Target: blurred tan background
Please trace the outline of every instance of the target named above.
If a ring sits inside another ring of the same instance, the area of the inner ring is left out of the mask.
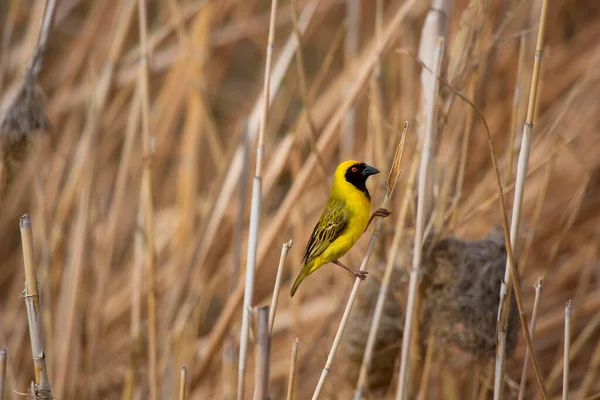
[[[148,399],[146,246],[141,185],[144,164],[151,161],[155,256],[160,399],[176,398],[181,365],[188,366],[190,399],[234,398],[250,199],[261,104],[270,4],[267,0],[231,1],[164,0],[148,2],[149,78],[149,125],[154,153],[148,158],[143,145],[137,1],[62,0],[58,2],[34,98],[20,117],[39,122],[36,126],[5,123],[1,132],[4,184],[0,221],[0,348],[8,348],[7,399],[26,391],[33,376],[26,310],[21,294],[24,280],[18,217],[27,212],[32,218],[36,264],[39,275],[48,366],[54,395],[58,399]],[[292,239],[272,341],[271,358],[271,399],[285,399],[292,339],[300,338],[295,399],[311,397],[354,280],[336,266],[326,266],[306,280],[292,301],[288,294],[308,238],[326,200],[336,164],[348,158],[362,160],[383,171],[368,183],[375,208],[383,201],[385,179],[405,121],[411,121],[400,178],[392,202],[392,215],[384,223],[357,306],[357,317],[370,315],[369,293],[377,291],[417,151],[422,105],[418,51],[429,2],[416,0],[404,17],[398,20],[404,1],[279,0],[271,88],[273,94],[265,140],[265,161],[255,304],[269,303],[282,244]],[[551,398],[560,396],[562,355],[564,302],[573,299],[572,336],[574,343],[570,376],[572,399],[589,399],[600,392],[600,301],[598,260],[600,127],[600,3],[595,0],[550,0],[532,147],[517,253],[526,312],[531,313],[535,281],[545,276],[534,342]],[[492,135],[509,207],[512,203],[515,171],[528,98],[541,0],[456,0],[443,14],[448,22],[443,78],[482,110]],[[481,240],[501,224],[498,195],[484,126],[473,109],[442,84],[438,104],[438,127],[433,192],[437,217],[431,229],[441,237]],[[7,121],[35,48],[46,2],[38,0],[13,0],[0,2],[0,119]],[[427,399],[472,399],[489,397],[489,360],[442,342],[433,356]],[[360,359],[344,346],[336,359],[322,398],[351,399]],[[369,399],[394,395],[401,334],[392,329],[380,347],[392,351],[390,367],[369,388]],[[391,296],[403,303],[415,215],[413,190]],[[515,398],[526,348],[516,319],[517,347],[508,364],[506,398]],[[368,241],[367,235],[344,257],[348,265],[358,268]],[[252,394],[254,359],[250,352],[245,397]],[[539,395],[531,366],[525,399]],[[21,139],[30,144],[21,158],[8,143]],[[390,315],[392,326],[403,326],[402,309]],[[419,390],[419,376],[411,378],[414,396]],[[385,38],[379,58],[375,45]],[[422,367],[424,351],[413,361]],[[295,29],[302,35],[301,45],[295,40]]]

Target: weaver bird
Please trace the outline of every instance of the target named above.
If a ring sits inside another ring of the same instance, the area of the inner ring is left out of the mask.
[[[375,216],[386,217],[391,214],[387,209],[379,208],[369,217],[371,206],[371,198],[365,183],[369,176],[379,173],[377,169],[364,163],[353,160],[342,162],[337,168],[334,175],[333,184],[329,199],[308,241],[302,261],[303,267],[292,287],[290,294],[293,297],[300,283],[309,275],[327,263],[333,263],[349,271],[354,275],[362,280],[366,278],[367,271],[354,270],[348,267],[338,260],[352,247],[364,233]]]

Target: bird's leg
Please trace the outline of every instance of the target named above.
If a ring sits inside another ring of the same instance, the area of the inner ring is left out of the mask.
[[[366,227],[364,233],[367,230],[374,217],[380,217],[384,218],[389,216],[391,213],[392,212],[388,210],[383,208],[378,208],[371,216]]]
[[[351,268],[348,267],[339,261],[334,259],[333,263],[345,269],[350,272],[356,277],[362,279],[360,280],[365,280],[366,277],[368,273],[367,271],[355,270]]]

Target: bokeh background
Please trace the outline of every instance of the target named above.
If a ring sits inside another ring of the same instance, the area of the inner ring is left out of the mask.
[[[251,191],[260,114],[271,1],[261,0],[148,0],[149,125],[153,155],[144,152],[137,1],[59,0],[39,77],[27,83],[36,95],[26,101],[18,95],[35,48],[46,2],[39,0],[9,0],[0,2],[0,118],[6,121],[17,98],[29,124],[5,124],[0,132],[4,178],[0,222],[0,348],[8,348],[7,399],[28,389],[33,373],[25,304],[20,295],[25,281],[18,218],[28,212],[33,222],[35,257],[42,296],[47,359],[54,396],[59,399],[148,399],[148,291],[142,171],[151,162],[160,399],[176,398],[182,364],[189,369],[190,399],[234,398]],[[306,280],[292,301],[288,294],[307,240],[326,200],[335,165],[346,159],[361,159],[383,171],[369,182],[374,208],[383,201],[385,179],[405,121],[411,122],[402,164],[403,171],[390,206],[393,213],[384,223],[344,343],[333,366],[322,398],[351,399],[374,302],[403,200],[408,193],[408,211],[385,318],[369,388],[369,399],[394,395],[416,203],[411,168],[417,159],[422,115],[421,66],[417,59],[425,16],[432,11],[428,0],[413,1],[405,14],[402,0],[281,0],[277,14],[269,117],[265,137],[265,164],[254,304],[269,304],[282,244],[292,239],[272,338],[270,390],[272,400],[285,398],[292,340],[300,338],[295,399],[310,398],[324,363],[353,281],[347,273],[334,266],[326,266]],[[600,303],[598,250],[600,206],[600,3],[596,0],[551,0],[549,6],[533,139],[517,252],[526,313],[531,316],[535,281],[544,276],[534,343],[551,398],[559,398],[562,386],[563,317],[565,301],[573,299],[570,399],[591,399],[600,392]],[[529,92],[541,0],[457,0],[433,2],[447,38],[442,74],[446,82],[478,106],[490,129],[509,208],[512,204],[515,172]],[[436,213],[430,230],[439,238],[480,241],[496,234],[501,222],[498,194],[484,125],[473,108],[441,84],[432,190]],[[486,399],[490,394],[490,355],[471,342],[472,351],[442,335],[433,345],[425,399]],[[517,320],[512,320],[517,342],[507,364],[506,397],[515,399],[526,346]],[[421,336],[422,349],[412,353],[411,395],[419,393],[428,340]],[[480,336],[494,331],[496,311],[493,304],[482,311],[481,324]],[[357,269],[368,244],[366,234],[344,259]],[[252,339],[245,391],[252,396],[254,363]],[[448,322],[432,308],[420,318],[461,325],[460,314]],[[539,394],[530,366],[525,399]],[[448,250],[445,257],[459,266],[471,265]],[[439,285],[454,285],[452,277]]]

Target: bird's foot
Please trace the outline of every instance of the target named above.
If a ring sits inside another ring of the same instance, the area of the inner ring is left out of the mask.
[[[359,271],[355,271],[354,274],[355,276],[363,281],[366,279],[368,272],[368,271],[357,270]]]
[[[378,208],[374,213],[373,215],[376,216],[384,218],[389,217],[387,216],[391,215],[391,211],[388,210],[383,208]]]

